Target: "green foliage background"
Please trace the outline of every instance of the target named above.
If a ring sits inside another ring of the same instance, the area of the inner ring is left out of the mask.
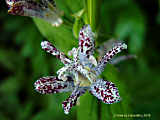
[[[82,0],[57,0],[57,6],[64,12],[65,16],[63,16],[64,24],[57,28],[53,27],[44,21],[39,19],[33,19],[26,17],[7,15],[7,7],[4,1],[0,1],[1,10],[0,11],[0,59],[0,120],[54,120],[58,119],[67,120],[119,120],[123,119],[130,120],[145,120],[151,119],[155,120],[159,119],[159,113],[160,103],[159,105],[160,98],[159,94],[160,76],[159,64],[160,58],[159,53],[160,13],[160,2],[157,0],[148,1],[142,0],[101,0],[101,4],[96,4],[94,13],[99,17],[92,15],[94,24],[91,25],[97,33],[98,37],[96,43],[96,47],[111,38],[123,40],[128,44],[128,53],[126,51],[121,54],[134,54],[138,56],[136,60],[129,60],[121,63],[116,66],[108,65],[103,73],[102,77],[115,83],[119,89],[123,100],[119,103],[111,105],[107,105],[99,101],[93,96],[88,93],[81,97],[79,106],[73,107],[69,115],[64,114],[60,103],[67,98],[70,93],[47,95],[41,95],[34,91],[33,83],[39,78],[43,76],[56,75],[56,71],[63,66],[57,59],[41,50],[40,46],[40,42],[45,38],[52,42],[58,48],[65,53],[73,47],[78,47],[78,42],[77,35],[81,25],[81,20],[86,18],[87,15],[82,18],[74,18],[73,15],[84,8],[84,3]],[[151,114],[151,117],[141,118],[125,118],[115,117],[116,114]],[[86,0],[85,2],[89,2],[91,0]]]

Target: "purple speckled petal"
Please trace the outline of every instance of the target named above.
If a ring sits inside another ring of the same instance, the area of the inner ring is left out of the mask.
[[[86,90],[84,89],[76,89],[72,92],[71,96],[68,97],[62,104],[63,110],[64,108],[64,113],[67,114],[68,114],[71,108],[76,105],[76,104],[78,97],[79,97],[84,94]]]
[[[117,43],[111,50],[106,53],[98,63],[98,65],[93,69],[95,70],[97,75],[101,74],[101,73],[104,69],[104,68],[106,65],[113,57],[114,56],[120,52],[125,49],[127,49],[127,45],[124,43]]]
[[[92,56],[93,54],[95,45],[94,47],[94,34],[91,29],[90,25],[84,25],[80,31],[79,34],[79,43],[80,53],[86,57],[89,58],[91,54]]]
[[[47,41],[42,41],[41,44],[42,49],[51,54],[55,56],[59,59],[60,59],[63,64],[67,64],[71,63],[71,61],[65,54],[61,52],[57,49],[56,48],[56,47],[49,42]]]
[[[90,92],[99,99],[103,101],[104,103],[109,104],[115,103],[121,100],[118,90],[114,83],[107,81],[105,81],[101,79],[97,80],[95,83],[94,82],[91,86]]]
[[[54,76],[46,76],[48,77],[43,77],[38,80],[34,83],[35,90],[40,93],[43,94],[51,94],[55,93],[68,92],[73,90],[74,89],[73,84],[71,81],[63,81]]]

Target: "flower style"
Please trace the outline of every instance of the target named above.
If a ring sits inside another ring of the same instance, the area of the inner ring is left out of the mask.
[[[76,105],[77,99],[81,96],[88,90],[91,94],[95,96],[100,100],[107,104],[117,103],[121,99],[117,88],[114,83],[98,78],[98,77],[101,73],[106,65],[112,58],[114,56],[120,52],[124,49],[127,49],[127,45],[121,42],[115,44],[113,48],[105,54],[101,60],[97,63],[97,62],[93,55],[95,46],[94,43],[94,34],[91,29],[89,25],[84,25],[80,31],[79,34],[79,47],[77,48],[73,48],[68,54],[73,56],[73,60],[72,60],[65,55],[53,46],[50,42],[46,41],[41,42],[42,49],[51,54],[57,57],[64,65],[64,67],[63,67],[57,71],[58,77],[53,76],[43,77],[38,80],[34,83],[35,89],[38,92],[42,94],[48,94],[66,92],[72,92],[72,93],[62,104],[63,109],[65,114],[68,114],[72,106]]]
[[[61,18],[60,19],[61,14],[59,10],[57,10],[56,5],[54,0],[6,0],[6,2],[9,8],[8,13],[13,15],[28,16],[33,17],[37,17],[45,20],[52,24],[54,26],[59,26],[63,22]]]

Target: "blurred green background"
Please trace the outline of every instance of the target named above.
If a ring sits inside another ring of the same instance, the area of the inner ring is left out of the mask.
[[[80,18],[75,20],[72,15],[84,8],[84,3],[80,0],[57,0],[57,5],[60,10],[64,11],[65,16],[63,18],[65,24],[58,28],[53,28],[50,24],[38,19],[33,19],[26,17],[7,15],[7,7],[4,0],[0,0],[0,42],[1,40],[0,48],[0,120],[81,120],[117,120],[121,119],[130,120],[150,120],[148,119],[156,120],[160,119],[160,103],[159,105],[160,97],[159,93],[160,77],[160,63],[159,48],[160,42],[159,38],[160,30],[160,2],[157,0],[152,0],[148,1],[144,0],[101,0],[102,3],[98,7],[100,17],[96,18],[98,26],[98,33],[97,46],[112,38],[123,40],[128,44],[128,50],[121,54],[133,54],[137,55],[137,59],[127,60],[115,66],[109,65],[106,68],[102,76],[106,79],[115,83],[120,90],[120,94],[122,98],[122,102],[111,105],[107,105],[99,101],[94,97],[88,94],[81,97],[80,104],[79,106],[73,107],[69,115],[64,114],[61,105],[62,101],[68,97],[70,93],[47,95],[42,95],[34,91],[33,83],[39,78],[43,76],[56,75],[56,71],[63,66],[57,59],[41,50],[40,43],[44,38],[44,37],[56,45],[57,48],[66,53],[74,46],[77,47],[78,43],[76,36],[79,30],[78,26],[80,23]],[[123,117],[114,117],[118,114],[146,114],[152,115],[149,117]],[[74,33],[73,30],[73,25],[74,27]]]

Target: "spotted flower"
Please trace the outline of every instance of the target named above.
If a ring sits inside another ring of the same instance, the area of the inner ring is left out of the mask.
[[[112,49],[106,53],[98,63],[97,62],[93,55],[95,46],[94,43],[94,34],[91,29],[89,25],[84,25],[86,26],[83,26],[79,33],[79,47],[77,48],[73,48],[69,53],[70,57],[71,55],[73,56],[73,60],[69,58],[63,53],[61,52],[56,48],[50,42],[46,41],[41,42],[42,49],[51,54],[57,57],[64,65],[64,67],[63,67],[57,71],[58,76],[51,76],[43,77],[38,80],[34,83],[35,89],[38,92],[42,94],[48,94],[66,92],[72,92],[71,94],[62,104],[63,109],[65,114],[68,114],[72,106],[76,105],[77,99],[84,94],[87,90],[93,95],[103,102],[107,104],[117,103],[121,99],[117,88],[114,83],[99,78],[99,76],[102,72],[107,63],[111,60],[113,56],[114,56],[120,52],[124,49],[127,49],[127,45],[121,42],[118,43],[114,45]]]
[[[56,5],[54,0],[6,0],[6,2],[9,8],[8,13],[14,15],[27,16],[40,18],[45,20],[52,24],[54,26],[58,26],[62,23],[62,19],[60,18],[61,14],[61,13],[58,9],[57,11]]]

